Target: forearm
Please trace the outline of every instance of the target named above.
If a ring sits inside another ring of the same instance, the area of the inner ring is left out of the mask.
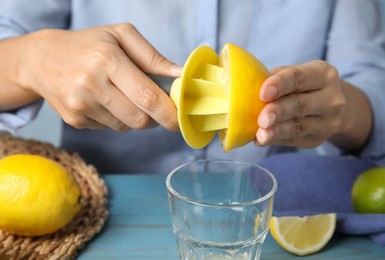
[[[341,85],[346,99],[346,103],[341,114],[341,124],[338,132],[330,137],[330,141],[342,149],[350,151],[360,151],[368,141],[372,130],[373,122],[373,117],[370,103],[366,95],[360,90],[345,81],[341,81]]]
[[[30,44],[33,40],[33,36],[29,35],[19,36],[3,40],[0,41],[0,111],[5,111],[14,109],[28,104],[40,98],[40,96],[32,91],[28,86],[29,85],[24,76],[24,71],[29,69],[27,64],[31,61],[27,61],[31,55],[26,55]]]

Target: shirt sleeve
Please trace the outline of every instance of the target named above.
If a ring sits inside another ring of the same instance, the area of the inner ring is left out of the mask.
[[[5,132],[14,134],[17,130],[30,122],[35,118],[43,103],[42,99],[38,100],[28,106],[22,107],[14,111],[5,112],[1,112],[0,115],[0,133],[4,133]]]
[[[67,0],[36,0],[32,1],[16,0],[2,0],[0,3],[0,40],[3,39],[17,36],[45,28],[68,28],[70,21],[70,17],[71,1]],[[0,112],[0,132],[5,132],[14,133],[21,127],[33,120],[42,106],[43,100],[39,100],[27,106],[11,111]]]
[[[354,1],[348,0],[338,0],[336,4],[333,18],[331,23],[327,49],[326,50],[326,60],[337,68],[342,79],[352,84],[364,92],[367,96],[371,104],[374,118],[374,124],[370,139],[362,151],[360,157],[373,160],[385,164],[385,107],[384,103],[385,99],[385,29],[384,31],[380,2],[375,0],[358,0]]]
[[[16,0],[2,0],[0,3],[0,40],[7,37],[19,35],[35,31],[46,28],[60,28],[65,29],[69,27],[70,21],[71,1],[67,0],[66,1],[58,0],[36,0],[32,1]]]

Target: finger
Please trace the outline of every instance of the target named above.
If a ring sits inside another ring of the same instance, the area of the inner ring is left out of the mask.
[[[119,88],[119,89],[135,106],[148,115],[154,120],[167,129],[176,131],[178,128],[176,109],[174,104],[166,93],[161,89],[147,76],[128,59],[121,55],[119,57],[120,57],[118,69],[111,71],[110,78],[113,84]]]
[[[260,97],[263,101],[268,102],[291,93],[305,92],[319,89],[327,85],[328,82],[335,79],[338,73],[332,66],[325,62],[321,61],[312,61],[304,64],[288,67],[269,77],[263,84],[261,88]]]
[[[103,129],[107,128],[109,127],[105,125],[98,122],[98,121],[91,119],[93,118],[86,117],[83,121],[83,126],[77,127],[76,128],[82,129],[86,128],[94,130]]]
[[[182,71],[182,67],[175,64],[167,59],[154,48],[141,34],[133,25],[128,23],[112,26],[114,36],[118,39],[120,46],[126,54],[140,69],[146,73],[159,75],[163,76],[178,77],[180,76]]]
[[[104,93],[103,92],[104,84],[94,83],[93,93],[84,92],[76,97],[68,98],[63,97],[59,100],[56,96],[48,101],[52,108],[60,115],[66,123],[76,128],[81,129],[85,128],[94,129],[109,128],[120,132],[129,130],[129,127],[122,123],[119,119],[115,117],[96,100],[97,96],[101,94],[108,97],[108,93]]]
[[[258,117],[258,123],[260,127],[265,129],[274,125],[274,124],[295,118],[297,119],[305,117],[310,115],[314,116],[318,116],[322,115],[327,112],[324,103],[316,92],[306,92],[308,93],[294,94],[288,95],[283,97],[278,100],[267,103],[263,109],[260,113]]]
[[[99,106],[99,107],[92,110],[92,113],[88,115],[88,119],[89,118],[102,125],[109,128],[113,129],[114,131],[121,132],[125,132],[130,130],[132,128],[127,125],[128,124],[123,123],[120,119],[115,116],[108,110],[104,107],[100,105]]]
[[[73,115],[65,115],[61,118],[63,118],[63,121],[77,129],[104,129],[108,127],[86,116],[82,115],[77,115],[71,114]]]
[[[103,123],[110,122],[111,118],[116,118],[116,127],[112,128],[118,131],[127,131],[130,129],[141,129],[150,128],[154,127],[158,125],[151,117],[137,107],[115,86],[110,82],[107,87],[107,93],[101,93],[98,99],[103,110],[108,112],[105,119],[101,119],[99,122]]]
[[[323,143],[319,137],[311,135],[307,135],[305,136],[299,137],[295,139],[284,139],[280,141],[281,144],[279,145],[284,146],[294,146],[300,148],[313,148],[318,146]]]
[[[269,71],[270,73],[270,75],[272,75],[276,74],[285,69],[289,67],[287,66],[282,66],[274,68],[273,68]]]
[[[310,135],[305,135],[307,136],[298,137],[294,139],[293,138],[287,139],[281,139],[278,144],[278,142],[273,145],[285,146],[288,146],[300,148],[313,148],[318,146],[322,143],[320,141],[316,136]],[[257,139],[255,139],[254,142],[255,145],[260,146],[267,146],[265,145],[259,144]]]
[[[113,115],[106,109],[97,103],[85,103],[84,108],[87,106],[81,113],[73,112],[72,115],[65,117],[67,118],[67,122],[76,128],[81,129],[85,128],[92,129],[99,129],[110,128],[118,132],[124,132],[130,130],[130,128]]]
[[[322,122],[321,118],[316,116],[305,117],[307,118],[288,120],[277,124],[270,128],[264,129],[261,128],[257,130],[256,138],[259,144],[264,145],[281,144],[282,141],[290,139],[293,140],[309,135],[318,136],[323,140],[325,138],[322,136],[326,135],[327,131],[323,134]]]
[[[105,125],[98,122],[92,119],[85,115],[85,113],[81,112],[78,111],[72,108],[68,107],[68,104],[61,102],[59,102],[63,100],[59,100],[55,97],[51,99],[46,99],[50,106],[54,111],[60,115],[64,122],[78,129],[82,129],[86,128],[91,129],[100,129],[107,128]]]

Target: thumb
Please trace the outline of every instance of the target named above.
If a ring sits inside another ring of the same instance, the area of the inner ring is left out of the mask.
[[[164,76],[175,77],[180,77],[183,67],[175,64],[164,57],[164,56],[154,49],[156,51],[150,54],[152,55],[149,70],[146,70],[146,68],[141,68],[146,72],[152,74]]]
[[[118,41],[121,48],[135,65],[145,73],[163,76],[174,77],[179,77],[182,71],[182,67],[177,65],[170,61],[155,49],[135,27],[135,26],[129,23],[124,23],[122,24],[114,25],[110,27],[111,32],[115,37]]]

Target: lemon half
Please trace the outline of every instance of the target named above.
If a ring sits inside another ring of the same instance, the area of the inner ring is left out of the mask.
[[[187,144],[193,148],[200,149],[208,145],[218,130],[223,149],[227,151],[242,146],[254,140],[258,127],[258,116],[265,104],[259,98],[260,87],[269,76],[269,72],[260,60],[245,50],[233,44],[226,44],[218,56],[213,49],[207,46],[200,46],[193,51],[187,60],[180,78],[176,79],[171,88],[171,97],[177,108],[179,125],[183,136]]]
[[[221,52],[219,60],[228,75],[228,81],[227,86],[229,89],[229,97],[230,105],[227,117],[227,128],[219,131],[219,136],[221,140],[224,150],[228,151],[234,148],[242,146],[254,140],[258,127],[258,117],[265,104],[259,97],[260,89],[264,81],[269,77],[269,73],[264,64],[251,54],[245,50],[233,44],[226,44]]]

